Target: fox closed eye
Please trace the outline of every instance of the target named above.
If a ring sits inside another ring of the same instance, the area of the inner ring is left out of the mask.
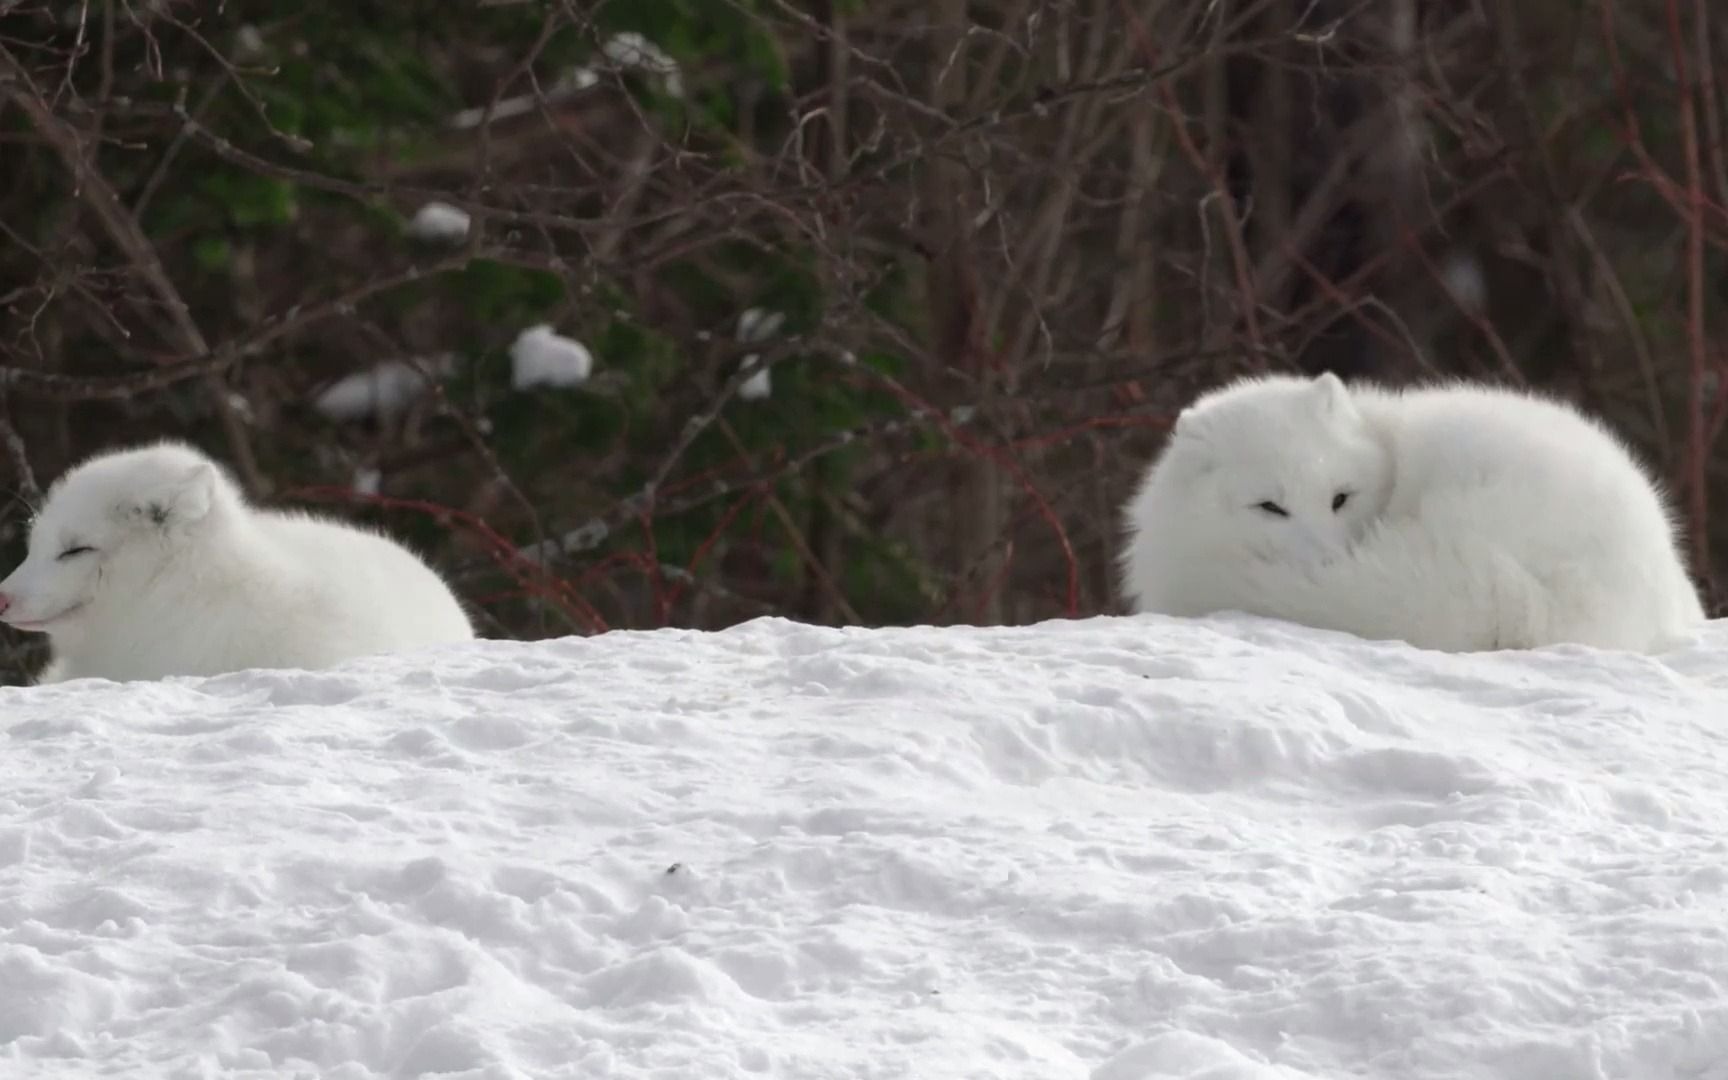
[[[96,550],[93,547],[85,545],[74,545],[68,547],[57,556],[57,561],[65,561],[85,554],[92,553]]]
[[[1277,503],[1270,500],[1257,503],[1255,508],[1266,513],[1281,517],[1289,517],[1288,511]]]

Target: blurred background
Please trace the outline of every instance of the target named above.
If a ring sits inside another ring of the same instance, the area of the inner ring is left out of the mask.
[[[1113,583],[1120,507],[1183,401],[1238,372],[1290,369],[1400,382],[1454,374],[1545,388],[1606,416],[1666,479],[1682,513],[1688,550],[1714,599],[1724,544],[1728,213],[1728,7],[1705,0],[676,0],[311,3],[26,0],[0,6],[0,554],[17,561],[40,488],[89,452],[169,434],[221,458],[255,497],[370,521],[413,543],[450,577],[486,635],[530,637],[673,625],[713,628],[769,613],[826,623],[1012,623],[1120,610]],[[45,640],[0,630],[0,680],[18,681],[40,661]]]

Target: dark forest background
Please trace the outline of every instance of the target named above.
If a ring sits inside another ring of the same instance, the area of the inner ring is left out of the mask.
[[[489,636],[540,636],[669,625],[716,627],[767,613],[830,623],[1017,622],[1119,610],[1113,582],[1119,507],[1182,402],[1234,373],[1275,368],[1403,381],[1453,373],[1549,388],[1607,417],[1669,481],[1705,584],[1723,569],[1728,345],[1728,7],[1709,0],[686,0],[281,3],[154,0],[0,2],[0,467],[0,558],[16,562],[39,488],[88,452],[167,434],[188,438],[228,463],[255,497],[367,519],[412,542],[449,575]],[[539,323],[588,347],[594,373],[579,386],[516,386],[511,345]],[[13,681],[38,661],[43,641],[4,631],[0,676]],[[467,214],[470,227],[434,235],[413,223],[429,202]]]

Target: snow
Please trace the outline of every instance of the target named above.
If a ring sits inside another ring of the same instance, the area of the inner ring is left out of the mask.
[[[1458,248],[1448,255],[1441,268],[1440,278],[1444,287],[1466,314],[1474,317],[1482,315],[1486,311],[1488,296],[1488,287],[1480,261],[1468,249]]]
[[[434,242],[455,243],[464,240],[469,232],[471,221],[470,216],[463,210],[440,201],[431,201],[420,207],[406,227],[407,234],[415,238]]]
[[[337,422],[358,421],[374,416],[383,419],[391,419],[401,414],[430,388],[428,373],[434,378],[446,377],[454,371],[454,358],[446,356],[413,362],[406,360],[390,360],[340,379],[316,395],[312,406],[328,419]]]
[[[490,642],[366,660],[330,672],[258,672],[126,686],[88,681],[0,693],[0,1071],[7,1076],[605,1077],[1000,1078],[1103,1080],[1728,1079],[1728,623],[1714,623],[1696,645],[1656,658],[1571,647],[1465,657],[1238,617],[1184,621],[1146,615],[1005,628],[827,629],[764,619],[718,633],[666,630],[530,643]]]
[[[262,33],[256,25],[244,24],[237,29],[234,39],[234,55],[236,59],[248,61],[260,59],[264,56],[266,49],[265,41]]]
[[[780,312],[772,312],[754,306],[740,313],[735,334],[740,343],[758,344],[774,336],[784,324],[785,316]],[[757,368],[739,385],[738,395],[745,400],[759,400],[769,398],[772,390],[770,369],[760,363],[759,355],[753,353],[744,357],[740,364],[744,369]]]
[[[639,33],[627,31],[616,34],[603,45],[602,53],[608,61],[620,68],[641,70],[658,77],[662,91],[672,98],[682,98],[684,94],[681,71],[676,61],[657,45]]]
[[[768,398],[772,393],[771,372],[767,367],[760,364],[757,356],[753,355],[745,359],[745,364],[756,369],[738,385],[738,395],[745,400],[759,400]]]
[[[587,380],[592,370],[593,360],[589,350],[579,342],[559,335],[549,325],[540,324],[521,331],[511,347],[514,388],[522,391],[539,385],[558,388],[579,385]]]
[[[784,313],[771,311],[758,307],[752,307],[740,313],[737,323],[736,336],[739,341],[749,344],[759,343],[767,340],[779,332],[785,321]]]
[[[565,70],[541,91],[501,99],[489,105],[466,108],[453,115],[449,121],[451,127],[459,130],[477,127],[486,122],[495,122],[529,113],[537,108],[561,105],[600,82],[600,73],[590,66],[580,65]],[[638,32],[620,32],[602,44],[601,53],[605,61],[615,69],[641,71],[654,78],[662,92],[672,98],[683,98],[684,90],[680,65],[661,48]]]
[[[478,106],[461,110],[450,118],[450,126],[456,129],[469,129],[479,126],[484,122],[494,122],[529,113],[538,107],[560,105],[567,102],[581,92],[598,84],[600,76],[587,66],[577,66],[562,72],[543,92],[529,93],[499,100],[488,110],[488,106]]]

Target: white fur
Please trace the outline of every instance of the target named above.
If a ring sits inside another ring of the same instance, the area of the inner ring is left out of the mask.
[[[1183,412],[1164,451],[1126,508],[1129,537],[1121,557],[1124,591],[1138,611],[1190,616],[1233,610],[1455,652],[1567,643],[1643,651],[1657,651],[1683,639],[1705,617],[1676,545],[1672,518],[1654,482],[1607,429],[1557,401],[1484,386],[1459,384],[1401,391],[1345,385],[1330,374],[1313,380],[1284,376],[1243,380],[1207,395]],[[1259,506],[1265,501],[1287,511],[1287,518]],[[1349,497],[1336,513],[1331,504],[1340,492]]]
[[[32,527],[27,557],[0,586],[6,606],[0,621],[50,635],[54,658],[40,682],[95,676],[121,681],[179,675],[208,675],[251,668],[322,668],[352,657],[474,637],[468,618],[444,582],[420,558],[383,536],[329,520],[249,507],[229,478],[204,455],[183,444],[165,443],[93,457],[57,481]],[[94,550],[61,557],[80,545]]]

